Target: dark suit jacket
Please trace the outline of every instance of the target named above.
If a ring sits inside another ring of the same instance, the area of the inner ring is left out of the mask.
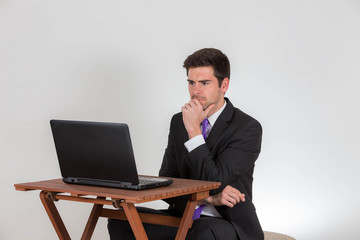
[[[168,141],[159,175],[169,177],[193,179],[222,182],[220,188],[210,191],[210,195],[216,194],[222,191],[228,184],[245,194],[246,201],[238,203],[232,208],[224,206],[216,207],[217,211],[226,219],[232,223],[241,240],[256,240],[264,238],[262,230],[256,214],[255,208],[252,202],[252,188],[254,164],[260,152],[261,146],[262,129],[260,123],[248,115],[233,106],[227,98],[227,105],[215,123],[209,135],[206,140],[206,144],[200,146],[189,153],[183,144],[189,139],[182,118],[182,113],[175,114],[171,121],[170,131]],[[181,197],[166,200],[170,205],[169,209],[178,212],[180,215],[185,209],[187,198]]]

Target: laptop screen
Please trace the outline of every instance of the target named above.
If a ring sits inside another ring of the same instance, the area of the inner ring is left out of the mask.
[[[50,122],[62,176],[64,178],[82,178],[98,180],[129,182],[133,184],[138,184],[138,177],[130,136],[128,124],[120,123],[88,122],[84,121],[52,120]]]

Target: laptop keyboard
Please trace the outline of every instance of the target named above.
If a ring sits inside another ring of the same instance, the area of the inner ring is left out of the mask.
[[[162,179],[150,177],[139,176],[139,184],[143,185],[150,184],[163,181]]]
[[[153,183],[154,181],[153,180],[145,179],[139,179],[139,184],[144,184]]]

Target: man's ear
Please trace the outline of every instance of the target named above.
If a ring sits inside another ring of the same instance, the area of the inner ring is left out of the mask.
[[[220,87],[223,94],[225,94],[229,87],[229,78],[224,78],[224,80],[222,82]]]

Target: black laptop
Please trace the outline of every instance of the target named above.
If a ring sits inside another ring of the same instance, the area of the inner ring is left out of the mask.
[[[132,147],[128,125],[123,123],[89,122],[85,121],[51,120],[50,122],[63,181],[66,183],[90,185],[140,190],[172,184],[173,180],[162,178],[138,176],[137,170]]]

